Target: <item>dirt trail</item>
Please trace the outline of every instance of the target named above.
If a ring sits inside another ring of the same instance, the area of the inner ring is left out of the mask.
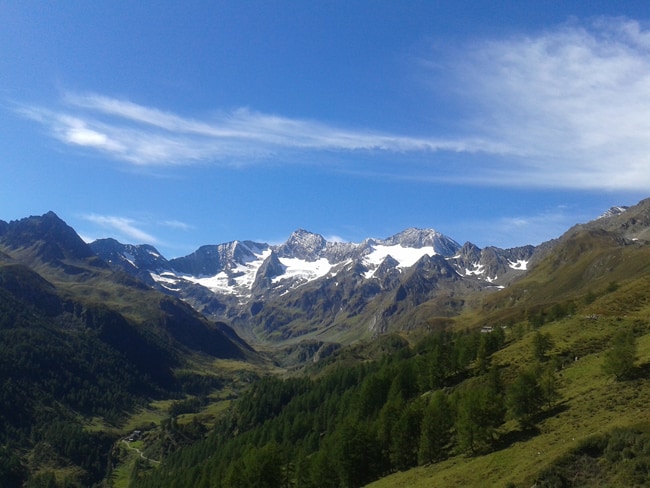
[[[145,460],[156,464],[160,464],[160,461],[154,460],[145,456],[141,449],[134,447],[131,446],[129,441],[125,439],[122,439],[122,442],[127,445],[127,449],[133,450],[139,453],[140,457]]]

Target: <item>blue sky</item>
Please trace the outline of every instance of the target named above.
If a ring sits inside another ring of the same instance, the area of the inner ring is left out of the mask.
[[[387,237],[409,227],[434,228],[461,242],[507,247],[538,243],[560,235],[573,224],[590,220],[614,205],[631,205],[650,195],[650,4],[646,1],[325,1],[80,1],[54,2],[3,0],[0,11],[0,219],[8,221],[53,210],[87,239],[112,236],[124,243],[152,243],[169,258],[190,253],[201,245],[248,239],[274,243],[284,241],[297,227],[347,241]]]

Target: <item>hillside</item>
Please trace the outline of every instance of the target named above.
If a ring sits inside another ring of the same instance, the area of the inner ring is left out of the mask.
[[[491,333],[433,335],[409,347],[403,340],[384,341],[384,357],[365,349],[343,350],[311,379],[268,380],[243,397],[230,417],[206,440],[169,458],[161,468],[142,474],[135,487],[170,486],[195,480],[195,486],[283,486],[288,476],[298,486],[363,486],[374,479],[381,478],[368,486],[496,486],[647,486],[650,427],[645,411],[650,394],[647,372],[650,362],[650,297],[647,278],[638,277],[586,304],[582,296],[573,314],[532,327],[528,321],[516,322],[505,331],[505,343]],[[621,380],[602,370],[613,336],[622,329],[630,329],[636,338],[636,361],[631,375]],[[626,318],[608,307],[631,295],[635,297]],[[522,393],[517,387],[528,372],[541,375]],[[550,344],[541,358],[535,356],[538,333]],[[527,409],[523,415],[512,398],[519,398]],[[480,352],[483,341],[488,346],[483,357]]]

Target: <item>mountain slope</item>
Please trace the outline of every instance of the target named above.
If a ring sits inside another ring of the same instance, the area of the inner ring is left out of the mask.
[[[200,365],[216,359],[260,362],[257,354],[226,324],[207,320],[185,303],[155,290],[123,271],[114,271],[87,246],[71,228],[51,212],[45,215],[0,224],[0,376],[4,379],[0,387],[0,444],[9,446],[21,455],[6,462],[17,463],[17,486],[43,469],[69,469],[68,482],[73,486],[92,486],[104,477],[115,434],[85,431],[81,425],[94,417],[109,425],[118,426],[131,414],[147,405],[150,400],[178,397],[190,390],[204,395],[223,382],[217,370],[205,372]],[[148,256],[155,263],[154,251],[146,248],[140,261]],[[0,473],[4,470],[4,458],[0,455]]]
[[[250,349],[226,324],[209,322],[186,305],[157,292],[125,272],[139,270],[135,263],[155,265],[167,262],[151,246],[122,246],[121,253],[111,255],[111,265],[119,257],[119,264],[114,266],[123,272],[116,272],[102,259],[68,226],[51,211],[40,217],[31,217],[0,226],[0,251],[5,255],[8,262],[24,265],[38,273],[55,287],[62,302],[74,304],[66,307],[76,310],[95,307],[100,305],[125,317],[133,327],[140,328],[173,348],[182,347],[189,351],[203,352],[207,354],[243,358]],[[98,243],[105,249],[113,249],[117,241]],[[132,260],[121,259],[127,252],[133,252]]]
[[[529,314],[534,311],[549,315],[554,306],[564,307],[586,296],[591,300],[614,290],[625,283],[647,275],[650,271],[650,241],[639,236],[649,235],[646,230],[650,228],[650,200],[645,200],[623,212],[619,212],[587,223],[574,226],[549,246],[541,248],[534,264],[524,277],[505,290],[486,298],[482,313],[486,314],[500,310],[511,315],[513,305],[526,305]]]

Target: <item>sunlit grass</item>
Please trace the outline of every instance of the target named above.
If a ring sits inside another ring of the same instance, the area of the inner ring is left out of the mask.
[[[637,366],[650,365],[650,339],[648,307],[640,297],[635,312],[624,317],[610,315],[592,319],[585,318],[582,314],[545,325],[540,330],[551,335],[555,345],[550,355],[562,354],[567,360],[559,372],[562,398],[552,414],[539,422],[536,432],[522,434],[512,420],[502,426],[500,434],[506,445],[486,455],[474,457],[458,455],[439,463],[394,474],[368,485],[374,488],[392,488],[405,487],[422,488],[435,486],[454,487],[505,487],[509,482],[521,487],[533,486],[535,475],[575,447],[586,438],[611,431],[615,427],[635,426],[648,418],[647,407],[650,403],[650,379],[643,376],[619,383],[602,371],[603,351],[608,347],[608,340],[619,327],[645,327],[645,332],[637,340]],[[528,331],[522,338],[494,355],[493,361],[504,366],[506,376],[514,374],[512,370],[532,364],[532,331]],[[611,296],[608,301],[616,302],[616,296]],[[602,302],[593,305],[604,308]],[[573,350],[585,353],[574,354]]]

